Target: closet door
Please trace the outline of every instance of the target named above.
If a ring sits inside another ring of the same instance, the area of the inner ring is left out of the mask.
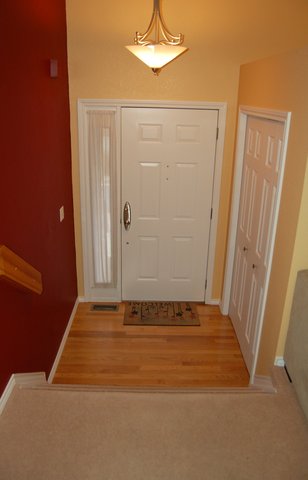
[[[269,253],[274,234],[273,225],[273,217],[277,204],[277,187],[282,169],[282,148],[285,123],[251,116],[247,121],[240,201],[240,205],[237,229],[229,314],[232,320],[248,370],[251,371],[256,353],[258,328],[262,312],[262,308],[265,291],[265,283],[270,267],[270,257]]]

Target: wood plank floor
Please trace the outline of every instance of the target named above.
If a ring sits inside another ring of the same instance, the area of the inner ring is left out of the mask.
[[[249,376],[229,317],[221,315],[217,306],[197,305],[201,325],[192,327],[144,326],[123,326],[125,304],[120,304],[118,313],[91,311],[91,303],[80,303],[53,381],[56,384],[72,384],[121,386],[184,387],[239,387],[248,386]]]

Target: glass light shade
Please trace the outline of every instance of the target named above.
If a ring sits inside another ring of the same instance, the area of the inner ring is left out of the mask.
[[[148,66],[153,69],[161,69],[161,68],[187,50],[187,47],[172,45],[150,44],[148,45],[134,45],[126,46],[126,48]]]

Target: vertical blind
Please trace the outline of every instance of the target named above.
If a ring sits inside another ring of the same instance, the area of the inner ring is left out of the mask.
[[[94,286],[98,286],[115,287],[117,282],[116,274],[117,270],[117,259],[116,248],[117,244],[115,219],[116,217],[116,147],[115,112],[111,111],[88,111],[89,165],[90,196],[91,206],[91,226],[93,269],[93,282]]]

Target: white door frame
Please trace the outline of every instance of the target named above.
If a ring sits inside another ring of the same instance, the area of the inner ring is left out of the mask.
[[[238,128],[233,186],[231,209],[229,227],[229,233],[224,281],[223,292],[220,308],[223,314],[228,315],[229,309],[235,249],[238,217],[239,213],[242,175],[247,121],[249,116],[278,121],[284,124],[284,132],[282,149],[281,154],[281,169],[277,185],[277,193],[276,206],[273,215],[273,219],[272,232],[269,244],[269,256],[268,269],[265,280],[263,301],[261,307],[260,320],[257,327],[256,334],[256,353],[254,363],[252,369],[250,382],[253,383],[258,356],[262,328],[271,268],[274,249],[275,237],[277,227],[279,210],[283,181],[288,139],[291,117],[291,112],[279,111],[247,106],[239,106]]]
[[[217,139],[215,165],[213,184],[212,217],[209,242],[207,273],[207,286],[205,292],[205,303],[212,304],[216,304],[220,302],[216,299],[212,299],[212,291],[216,243],[219,207],[221,179],[223,160],[227,105],[225,102],[193,102],[169,101],[125,100],[87,99],[78,99],[78,121],[79,143],[80,184],[81,202],[81,217],[82,231],[85,301],[121,301],[121,281],[118,281],[117,287],[112,295],[99,294],[95,291],[91,292],[91,288],[89,284],[89,271],[90,267],[89,254],[89,248],[91,248],[91,243],[87,231],[88,217],[90,210],[89,199],[87,193],[88,188],[86,184],[87,177],[84,173],[88,150],[86,130],[87,121],[87,112],[93,110],[109,109],[116,111],[117,123],[118,129],[117,150],[117,164],[120,165],[120,132],[121,110],[124,107],[131,107],[164,108],[210,109],[218,111],[218,124],[219,134]],[[121,217],[120,202],[117,209],[118,213],[117,224],[120,225]],[[118,247],[118,265],[121,265],[121,249]],[[119,196],[120,175],[118,175],[117,183]]]

